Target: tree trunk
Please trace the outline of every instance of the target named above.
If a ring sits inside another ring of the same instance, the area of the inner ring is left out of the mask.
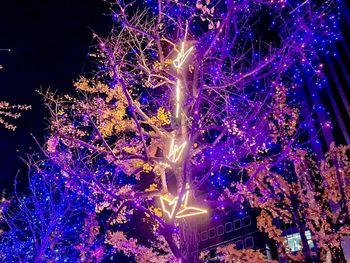
[[[298,224],[300,237],[301,237],[302,247],[302,251],[305,256],[305,262],[313,262],[311,254],[310,245],[309,247],[308,241],[306,235],[306,230],[305,225],[301,222],[299,220]]]
[[[345,258],[344,252],[341,245],[341,241],[339,239],[339,243],[338,247],[333,247],[331,251],[332,262],[346,263],[347,262]]]
[[[197,234],[197,226],[195,220],[195,218],[189,218],[187,219],[183,219],[179,222],[180,240],[180,247],[181,253],[183,257],[184,263],[195,263],[199,262],[199,250]]]
[[[302,245],[302,252],[304,256],[305,263],[313,262],[310,249],[306,235],[306,232],[305,221],[302,214],[303,212],[300,208],[300,202],[297,195],[293,193],[291,196],[292,206],[294,209],[293,217],[294,221],[298,227]]]

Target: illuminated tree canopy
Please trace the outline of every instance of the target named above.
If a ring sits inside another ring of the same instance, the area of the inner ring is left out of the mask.
[[[113,27],[108,37],[94,34],[96,45],[89,55],[97,64],[97,70],[81,77],[74,83],[76,95],[58,95],[48,92],[42,94],[50,113],[50,135],[42,149],[47,159],[58,167],[70,189],[82,184],[89,189],[97,216],[108,215],[106,220],[108,227],[105,243],[141,262],[197,262],[199,254],[194,223],[196,216],[210,216],[211,211],[228,206],[236,207],[247,201],[251,206],[263,209],[259,227],[283,245],[282,237],[271,221],[279,215],[294,216],[286,206],[290,206],[290,194],[307,181],[301,172],[294,184],[284,172],[274,172],[280,165],[290,162],[300,172],[304,153],[307,149],[306,128],[300,124],[309,122],[308,116],[301,116],[296,91],[302,86],[301,71],[312,70],[312,81],[318,86],[322,77],[322,67],[317,58],[317,52],[337,36],[336,19],[332,14],[333,2],[266,0],[150,1],[141,2],[117,1],[111,4]],[[219,249],[228,262],[230,255],[262,259],[263,255],[254,250],[243,256],[232,247]],[[139,226],[147,237],[135,231]],[[301,256],[310,256],[308,252]]]

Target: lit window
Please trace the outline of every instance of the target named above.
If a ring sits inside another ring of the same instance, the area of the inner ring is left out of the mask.
[[[238,219],[234,221],[233,220],[234,229],[236,230],[241,228],[242,226],[241,221],[242,220]]]
[[[301,238],[300,234],[299,233],[295,233],[286,236],[287,238],[287,243],[292,252],[300,251],[302,249]],[[305,233],[310,248],[313,248],[314,246],[313,242],[311,238],[311,234],[309,230],[308,229]]]
[[[244,245],[242,240],[239,240],[235,242],[235,245],[237,249],[244,249]]]
[[[209,231],[209,238],[214,238],[216,234],[215,228],[211,228]]]
[[[207,231],[203,231],[202,233],[201,231],[201,241],[204,241],[208,239],[208,232]]]
[[[228,233],[232,231],[233,229],[232,223],[230,222],[229,222],[225,224],[225,232]]]
[[[217,235],[219,236],[224,234],[224,229],[223,225],[219,225],[221,226],[217,226]]]
[[[249,216],[247,216],[242,219],[243,227],[246,227],[251,225],[251,217]]]
[[[245,247],[246,249],[253,248],[254,246],[254,241],[253,237],[249,237],[245,238]]]

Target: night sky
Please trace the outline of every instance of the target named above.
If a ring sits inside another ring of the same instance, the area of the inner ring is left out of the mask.
[[[48,90],[46,89],[56,90],[60,93],[73,91],[72,84],[73,80],[86,71],[86,63],[90,63],[87,58],[89,47],[92,43],[92,30],[99,33],[103,34],[109,31],[110,18],[105,14],[109,13],[107,4],[100,0],[2,0],[0,6],[0,49],[11,49],[11,52],[0,51],[0,65],[4,66],[0,71],[0,100],[4,100],[14,104],[28,104],[32,105],[32,110],[23,113],[22,117],[14,122],[18,127],[15,132],[9,131],[0,126],[0,145],[1,149],[0,164],[0,190],[7,189],[12,191],[14,178],[20,168],[19,180],[25,182],[27,174],[22,162],[18,157],[28,153],[39,152],[30,134],[32,133],[42,143],[49,123],[45,119],[48,115],[42,103],[42,98],[34,92],[39,89]]]

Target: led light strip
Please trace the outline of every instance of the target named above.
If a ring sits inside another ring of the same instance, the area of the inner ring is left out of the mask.
[[[179,160],[185,147],[187,143],[186,141],[184,142],[180,145],[175,144],[175,138],[172,138],[170,145],[168,157],[168,159],[175,163],[176,162]]]
[[[193,49],[193,47],[190,47],[185,53],[184,48],[185,42],[182,42],[181,45],[180,52],[179,52],[177,57],[173,62],[173,64],[176,69],[180,69],[187,58],[192,51]]]
[[[203,214],[207,213],[207,210],[198,207],[192,206],[187,206],[188,201],[189,197],[189,187],[187,184],[186,188],[186,192],[182,199],[181,209],[176,213],[175,218],[183,218],[201,214]],[[165,196],[161,196],[160,201],[161,201],[162,209],[168,216],[170,219],[174,217],[175,211],[179,198],[180,197],[175,197],[174,199],[170,199],[170,198]],[[170,212],[166,207],[165,203],[167,203],[170,208]]]
[[[187,207],[189,196],[189,186],[190,185],[186,184],[186,190],[185,194],[182,198],[181,203],[181,209],[176,213],[175,218],[183,218],[201,214],[207,213],[207,210],[192,206]],[[179,200],[178,196],[172,199],[167,196],[161,196],[160,200],[163,212],[167,214],[170,219],[174,217],[175,211],[177,205]],[[175,144],[175,138],[172,138],[170,144],[168,158],[173,163],[177,162],[181,157],[183,151],[187,143],[186,141],[179,145]],[[185,43],[184,40],[181,44],[180,51],[177,57],[173,62],[174,67],[179,71],[189,55],[192,51],[194,47],[191,47],[185,51]],[[176,104],[175,117],[178,119],[180,115],[181,93],[181,83],[179,79],[177,79],[176,84]],[[159,164],[169,167],[169,164],[160,163]],[[170,210],[166,209],[170,206]]]
[[[193,47],[190,47],[186,52],[184,51],[185,47],[185,43],[184,40],[181,44],[180,52],[179,52],[177,57],[173,62],[174,67],[179,71],[186,60],[188,56],[189,56],[193,49]],[[176,118],[179,118],[180,112],[180,108],[181,88],[181,84],[179,79],[177,79],[176,84],[176,110],[175,114]]]
[[[177,80],[176,85],[176,118],[179,118],[180,106],[180,88],[181,90],[180,84],[180,80]]]

